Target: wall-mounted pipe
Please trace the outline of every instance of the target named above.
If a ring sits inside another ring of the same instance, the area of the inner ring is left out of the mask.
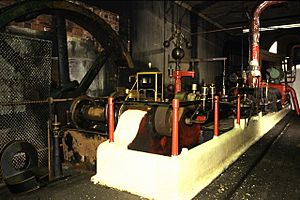
[[[192,36],[191,34],[191,45],[192,43],[191,52],[191,58],[192,58],[196,59],[198,56],[198,36],[197,34],[193,34]],[[198,31],[198,19],[197,15],[196,15],[192,13],[190,15],[191,32],[192,33],[197,33]]]
[[[252,14],[250,28],[250,59],[249,64],[251,71],[251,76],[254,77],[259,77],[260,80],[261,78],[261,68],[259,65],[259,39],[260,35],[259,31],[260,25],[260,19],[259,19],[262,12],[267,8],[273,5],[283,3],[287,1],[264,1],[255,8],[253,13]]]

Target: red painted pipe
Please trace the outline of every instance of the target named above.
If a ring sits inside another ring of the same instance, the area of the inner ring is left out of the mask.
[[[237,111],[237,124],[240,124],[240,115],[241,101],[241,97],[239,93],[237,96],[237,109],[236,107]]]
[[[273,5],[283,3],[287,1],[264,1],[256,7],[252,15],[250,28],[251,38],[251,61],[254,60],[259,60],[259,37],[260,37],[259,33],[260,23],[260,19],[259,19],[262,12],[267,8]]]
[[[172,116],[172,156],[177,156],[178,154],[178,131],[179,127],[178,125],[179,117],[178,113],[179,107],[179,99],[173,99],[172,102],[173,111]]]
[[[249,65],[251,68],[251,75],[255,77],[256,76],[258,76],[260,80],[261,78],[261,68],[259,65],[259,39],[260,35],[259,33],[260,23],[260,19],[259,19],[262,12],[267,8],[273,5],[283,3],[287,1],[264,1],[255,8],[253,13],[252,14],[250,28],[250,42],[251,40],[250,49],[250,58]],[[261,82],[261,80],[258,81]]]
[[[114,99],[113,97],[109,97],[108,100],[108,126],[109,138],[109,142],[114,142],[114,104],[113,99]]]
[[[186,76],[190,76],[190,77],[194,78],[195,72],[193,71],[174,71],[174,74],[173,75],[175,80],[174,87],[174,95],[175,95],[179,92],[181,91],[181,78],[185,76],[186,78]]]
[[[219,96],[215,96],[214,99],[214,136],[218,136],[218,119],[219,117],[218,118],[219,107],[218,109],[219,105]]]
[[[294,106],[296,113],[299,117],[300,114],[300,111],[298,102],[297,97],[295,90],[291,87],[287,85],[286,88],[286,92],[289,92],[291,94]]]

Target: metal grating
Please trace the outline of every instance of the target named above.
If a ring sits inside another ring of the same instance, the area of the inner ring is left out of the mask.
[[[24,152],[21,152],[17,153],[13,156],[12,165],[15,169],[20,170],[25,169],[28,165],[29,161],[28,159],[28,155]]]
[[[37,102],[48,98],[50,94],[51,70],[51,61],[52,45],[51,41],[30,38],[8,34],[0,33],[0,120],[0,153],[6,144],[14,140],[24,140],[30,142],[37,148],[39,159],[39,165],[46,167],[48,162],[47,135],[48,105]],[[23,162],[18,161],[13,163],[15,168],[22,168]],[[1,174],[0,175],[0,181],[3,181]]]

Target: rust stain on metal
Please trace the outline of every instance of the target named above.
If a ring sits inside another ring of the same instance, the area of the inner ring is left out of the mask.
[[[106,140],[106,138],[104,137],[99,135],[86,133],[77,131],[71,131],[69,130],[64,133],[64,136],[62,141],[63,147],[64,159],[69,162],[75,164],[84,164],[88,166],[90,167],[88,168],[94,168],[94,167],[96,163],[96,154],[97,148],[100,144]]]
[[[252,14],[251,25],[250,24],[251,40],[251,46],[257,48],[251,48],[251,60],[256,58],[256,56],[258,61],[259,49],[259,37],[260,37],[259,33],[260,23],[260,19],[259,19],[262,12],[267,8],[273,5],[283,3],[287,1],[264,1],[255,8]]]

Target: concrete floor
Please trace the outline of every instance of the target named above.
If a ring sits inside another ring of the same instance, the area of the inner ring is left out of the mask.
[[[300,121],[300,117],[296,117],[294,113],[290,113],[260,140],[255,144],[224,172],[209,185],[198,194],[193,200],[212,199],[231,199],[235,200],[246,199],[287,199],[300,200]],[[95,199],[100,200],[132,200],[145,199],[138,196],[93,184],[89,180],[93,173],[86,173],[72,172],[72,175],[62,180],[51,183],[46,186],[35,191],[24,194],[11,194],[6,187],[0,187],[0,199],[31,200],[44,200],[48,199],[59,200]]]
[[[236,200],[247,199],[255,200],[262,199],[272,199],[276,200],[279,199],[300,200],[300,155],[300,117],[296,117],[294,113],[290,113],[282,120],[260,140],[249,148],[242,156],[209,185],[198,194],[193,200],[208,199],[232,199]]]

